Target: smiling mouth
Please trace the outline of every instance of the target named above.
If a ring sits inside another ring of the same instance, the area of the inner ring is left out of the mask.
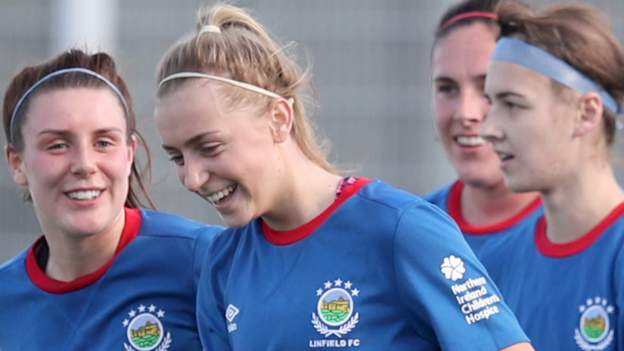
[[[513,159],[514,157],[513,155],[498,151],[496,151],[496,153],[501,161],[507,161]]]
[[[78,190],[80,191],[75,191],[67,192],[66,194],[70,199],[75,200],[83,201],[92,200],[99,197],[102,193],[102,191],[100,190]]]
[[[487,142],[480,136],[458,136],[454,138],[455,142],[461,146],[470,147],[475,147],[484,145]]]
[[[217,205],[223,202],[231,196],[236,190],[238,186],[237,184],[232,184],[219,191],[209,194],[203,197],[213,205]]]

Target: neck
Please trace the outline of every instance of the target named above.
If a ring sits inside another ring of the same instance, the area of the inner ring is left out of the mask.
[[[533,192],[525,193],[515,193],[510,190],[502,182],[492,187],[471,186],[465,183],[461,196],[461,203],[462,215],[467,223],[477,226],[487,226],[507,220],[517,214],[538,198],[538,194]]]
[[[341,178],[339,175],[327,171],[308,159],[297,148],[293,151],[294,155],[284,158],[285,162],[284,171],[280,179],[281,185],[281,193],[271,210],[261,217],[273,229],[282,231],[296,228],[310,221],[332,204],[335,199],[336,191]]]
[[[120,214],[112,224],[104,231],[87,235],[75,235],[49,233],[45,234],[50,251],[48,261],[46,267],[46,273],[49,277],[59,281],[69,282],[94,272],[107,263],[114,255],[119,242],[124,225],[124,210]]]
[[[582,170],[569,179],[553,188],[542,192],[547,223],[547,238],[554,243],[567,243],[578,239],[591,230],[617,206],[624,201],[624,194],[617,183],[610,165],[606,165],[601,169]]]

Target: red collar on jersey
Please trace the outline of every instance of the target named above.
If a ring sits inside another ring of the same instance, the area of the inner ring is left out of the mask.
[[[121,251],[138,235],[142,221],[142,217],[139,209],[135,209],[125,208],[125,221],[121,236],[113,257],[105,264],[97,270],[91,273],[68,282],[64,282],[56,280],[47,276],[44,270],[38,265],[35,253],[36,248],[44,243],[44,237],[39,238],[31,247],[27,254],[26,263],[26,268],[28,275],[33,283],[41,289],[49,293],[61,294],[71,292],[85,287],[95,282],[105,274]]]
[[[342,183],[344,186],[339,195],[332,204],[317,216],[310,221],[294,229],[285,231],[280,231],[270,228],[266,222],[262,221],[262,229],[265,237],[270,243],[282,246],[292,244],[301,240],[310,235],[334,213],[338,207],[344,203],[348,199],[366,185],[372,181],[367,178],[361,177],[354,183],[349,184],[348,182]]]
[[[550,240],[547,235],[547,222],[545,216],[539,219],[535,232],[535,242],[538,249],[542,254],[548,257],[558,258],[562,258],[574,255],[579,253],[590,247],[612,224],[624,215],[624,202],[616,207],[593,228],[588,232],[572,242],[566,243],[555,243]]]
[[[461,205],[461,195],[465,185],[462,181],[458,180],[451,187],[448,197],[448,210],[449,214],[456,222],[464,234],[471,235],[482,235],[496,233],[510,228],[526,217],[539,207],[542,203],[541,199],[539,196],[519,212],[507,219],[490,225],[482,226],[473,225],[468,223],[463,216]]]

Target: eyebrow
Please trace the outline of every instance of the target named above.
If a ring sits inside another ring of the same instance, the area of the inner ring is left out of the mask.
[[[509,91],[505,91],[497,93],[495,95],[496,100],[497,99],[504,99],[508,97],[514,97],[525,98],[525,96],[519,93],[517,93]]]
[[[216,134],[220,133],[217,131],[211,131],[202,133],[196,135],[184,142],[183,146],[188,147],[193,145],[198,144],[207,136]],[[162,148],[166,151],[170,152],[178,150],[177,149],[177,148],[164,144],[162,144]]]
[[[441,75],[439,76],[434,78],[434,82],[457,82],[457,80],[445,75]],[[484,74],[480,75],[470,77],[471,80],[483,81],[486,79],[486,75]]]
[[[38,134],[39,136],[49,134],[64,136],[68,136],[72,134],[74,134],[73,133],[67,130],[57,129],[48,129],[50,128],[42,130]],[[123,130],[119,128],[103,128],[95,131],[95,134],[105,134],[113,132],[114,133],[118,133],[123,134]]]

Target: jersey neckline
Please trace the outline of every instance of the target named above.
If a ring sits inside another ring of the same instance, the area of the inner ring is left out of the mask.
[[[535,229],[535,243],[539,251],[545,256],[555,258],[562,258],[570,256],[580,253],[591,246],[594,242],[598,240],[605,231],[624,214],[624,202],[617,206],[595,226],[586,233],[574,241],[566,243],[555,243],[550,240],[547,235],[547,221],[545,215],[539,219]]]
[[[68,282],[59,281],[47,276],[38,264],[35,254],[36,246],[43,244],[44,236],[41,237],[32,245],[27,254],[26,261],[26,267],[27,273],[33,283],[40,289],[49,293],[59,294],[72,292],[83,288],[94,283],[102,277],[111,266],[116,258],[125,247],[136,238],[140,229],[142,218],[140,210],[135,208],[125,208],[125,221],[118,245],[112,258],[97,270],[91,273]]]
[[[294,229],[283,231],[273,229],[265,222],[260,219],[263,234],[267,241],[275,245],[284,246],[292,244],[302,240],[309,236],[333,214],[342,204],[366,185],[370,183],[370,179],[361,176],[355,183],[346,186],[330,206],[310,221]]]
[[[542,202],[539,196],[517,213],[507,219],[488,225],[481,226],[469,224],[463,216],[461,205],[461,195],[465,186],[464,182],[458,179],[451,187],[448,197],[448,211],[450,215],[456,222],[463,233],[469,235],[481,235],[494,234],[503,231],[512,227],[532,213],[534,211],[538,209]]]

